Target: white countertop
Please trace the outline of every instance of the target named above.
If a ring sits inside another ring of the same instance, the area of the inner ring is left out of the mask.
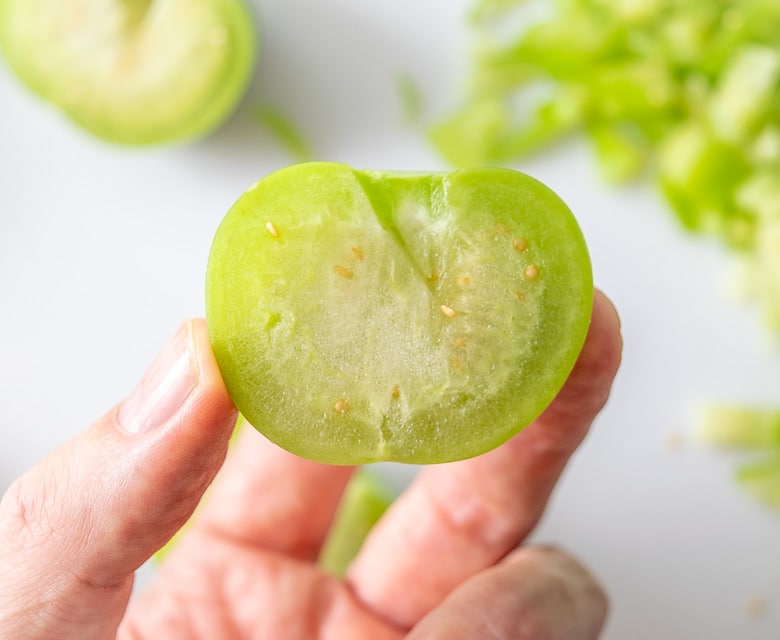
[[[294,160],[251,115],[249,107],[263,102],[287,113],[311,142],[318,158],[343,161],[362,168],[421,170],[445,168],[418,131],[403,124],[395,78],[407,73],[421,86],[427,117],[454,105],[466,60],[466,41],[461,18],[465,0],[397,0],[392,3],[363,3],[356,0],[254,0],[261,22],[261,56],[253,88],[239,111],[221,130],[199,143],[175,148],[130,151],[93,140],[29,93],[0,65],[0,489],[53,447],[84,428],[126,394],[181,319],[203,314],[204,269],[213,232],[232,202],[258,178]],[[730,479],[738,457],[705,449],[691,438],[691,409],[706,397],[779,403],[780,352],[772,346],[753,310],[732,302],[723,290],[727,255],[710,242],[684,235],[650,185],[611,190],[601,183],[588,149],[576,142],[514,166],[548,183],[578,215],[591,248],[596,281],[614,300],[622,316],[625,345],[623,364],[610,402],[568,470],[534,539],[562,544],[584,559],[605,582],[613,604],[605,640],[764,640],[780,638],[780,516],[744,497]],[[402,482],[412,470],[387,464],[386,473]],[[751,598],[761,598],[768,605],[762,616],[749,613]]]

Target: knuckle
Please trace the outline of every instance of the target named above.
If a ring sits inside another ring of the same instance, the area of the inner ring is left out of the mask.
[[[518,523],[512,514],[492,503],[485,495],[481,495],[476,489],[463,487],[456,496],[449,495],[444,496],[435,491],[430,492],[429,500],[443,526],[457,536],[463,537],[479,548],[500,555],[517,544],[520,534]]]
[[[15,551],[21,551],[44,544],[58,535],[57,518],[53,510],[57,502],[50,499],[52,492],[50,483],[45,476],[33,477],[29,473],[15,480],[5,493],[0,503],[0,538]]]

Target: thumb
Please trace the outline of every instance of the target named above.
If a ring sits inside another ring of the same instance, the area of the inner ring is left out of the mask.
[[[91,427],[32,468],[11,486],[0,503],[0,638],[101,640],[114,637],[130,596],[134,571],[168,540],[190,516],[223,461],[236,414],[221,379],[209,345],[204,320],[184,323],[128,398]]]
[[[608,601],[600,584],[576,559],[561,550],[550,547],[529,546],[519,548],[498,564],[474,576],[455,589],[442,603],[419,622],[405,640],[470,640],[478,638],[490,638],[494,640],[597,640],[607,616]]]

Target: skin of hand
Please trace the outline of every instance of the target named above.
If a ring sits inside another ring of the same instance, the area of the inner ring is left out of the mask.
[[[612,305],[597,291],[589,337],[568,382],[544,414],[508,443],[478,458],[424,468],[376,526],[342,581],[322,573],[315,564],[318,552],[353,468],[323,465],[300,459],[272,445],[253,429],[244,429],[228,456],[228,442],[237,415],[218,373],[202,319],[181,326],[129,398],[14,482],[0,502],[0,637],[20,640],[193,639],[370,640],[433,639],[593,640],[599,636],[608,607],[601,587],[577,561],[561,550],[520,544],[536,524],[562,470],[607,399],[621,356],[620,324]],[[134,572],[196,513],[147,590],[131,597]]]

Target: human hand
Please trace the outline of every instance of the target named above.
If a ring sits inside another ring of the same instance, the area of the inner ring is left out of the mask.
[[[296,458],[247,428],[224,461],[236,413],[219,376],[202,320],[184,324],[130,397],[76,438],[31,469],[11,486],[0,504],[0,637],[18,640],[192,639],[351,640],[526,638],[536,640],[591,640],[597,638],[605,616],[606,599],[597,583],[575,560],[559,550],[520,545],[538,520],[562,470],[606,400],[619,363],[621,346],[617,314],[604,296],[597,293],[590,332],[575,369],[555,401],[536,422],[500,448],[474,459],[424,468],[375,528],[342,582],[323,574],[316,565],[316,557],[352,468],[323,465]],[[193,521],[161,567],[152,586],[129,604],[134,572],[188,520],[217,476]]]

